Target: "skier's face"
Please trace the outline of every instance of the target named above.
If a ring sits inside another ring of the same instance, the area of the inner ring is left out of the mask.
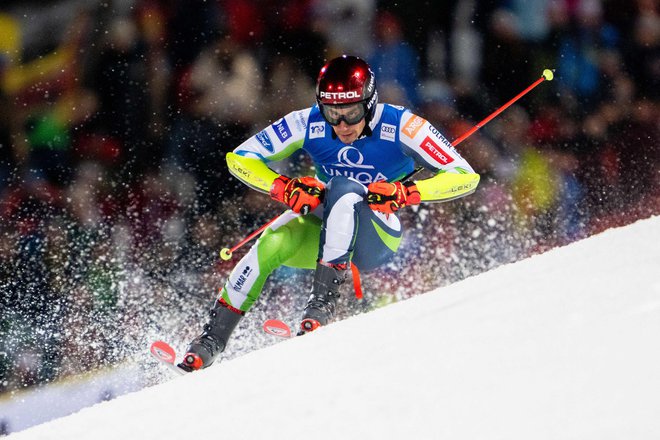
[[[335,105],[325,105],[321,106],[321,110],[325,119],[332,127],[338,138],[345,144],[349,144],[355,141],[361,134],[365,126],[365,122],[366,108],[363,102],[356,103]]]
[[[342,143],[346,144],[350,144],[357,140],[363,131],[365,127],[366,123],[365,119],[361,119],[358,123],[350,125],[342,120],[338,125],[332,126],[335,133]]]

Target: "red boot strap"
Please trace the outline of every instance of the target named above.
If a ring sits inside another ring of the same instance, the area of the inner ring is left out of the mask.
[[[245,315],[245,312],[240,310],[240,309],[234,307],[227,303],[223,298],[219,298],[218,301],[221,305],[238,314],[243,315],[241,316]]]
[[[359,271],[356,265],[351,261],[350,268],[352,273],[355,295],[357,299],[363,299],[363,294],[361,286],[360,276]],[[335,268],[337,270],[346,270],[347,263],[341,264],[334,264],[326,263],[320,260],[319,259],[319,263],[327,266]]]
[[[359,271],[357,267],[354,263],[351,263],[351,269],[354,287],[356,299],[362,299],[363,297],[363,292],[362,292],[360,276]]]

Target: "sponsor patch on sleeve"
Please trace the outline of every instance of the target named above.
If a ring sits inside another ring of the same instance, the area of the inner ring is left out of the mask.
[[[298,132],[303,132],[306,130],[307,126],[307,121],[305,117],[305,115],[303,111],[298,111],[293,114],[293,115],[296,128]]]
[[[411,139],[415,137],[415,136],[427,121],[421,117],[416,115],[412,115],[406,123],[403,128],[403,133]]]
[[[256,138],[261,145],[268,151],[272,153],[274,152],[274,149],[270,138],[267,133],[263,130],[256,134]]]
[[[424,151],[437,161],[443,165],[446,165],[454,161],[454,158],[444,150],[433,140],[428,136],[420,144],[421,149]]]
[[[272,124],[273,129],[281,143],[286,143],[292,136],[291,131],[285,119],[283,118]]]

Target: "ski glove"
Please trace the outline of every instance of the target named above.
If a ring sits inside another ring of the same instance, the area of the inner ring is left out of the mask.
[[[413,182],[408,182],[404,183],[398,182],[393,183],[383,182],[375,182],[368,185],[367,202],[372,210],[389,214],[397,211],[404,206],[413,205],[418,205],[421,201],[420,194],[416,186]]]
[[[270,195],[272,199],[279,201],[287,205],[296,213],[307,214],[315,209],[322,201],[325,187],[323,183],[312,177],[306,176],[304,177],[290,178],[281,174],[272,184],[270,190]]]

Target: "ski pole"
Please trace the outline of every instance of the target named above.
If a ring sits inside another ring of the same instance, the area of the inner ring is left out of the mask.
[[[533,89],[543,81],[551,81],[554,77],[552,70],[546,69],[542,72],[542,76],[517,95],[474,126],[450,144],[455,147],[473,134],[526,94]],[[271,225],[281,215],[278,215],[272,219],[231,248],[223,248],[220,253],[220,257],[224,260],[230,260],[234,251],[240,248]],[[405,182],[424,169],[420,166],[400,180]]]
[[[554,75],[550,69],[545,69],[542,74],[542,76],[524,90],[488,116],[473,127],[467,132],[454,141],[451,145],[455,146],[459,144],[502,112],[525,95],[539,84],[545,80],[550,81],[553,79]]]
[[[273,218],[256,230],[242,240],[231,248],[223,248],[220,253],[221,259],[226,261],[231,259],[233,252],[240,248],[244,245],[262,232],[267,228],[279,218],[281,214],[279,214]]]
[[[473,134],[514,103],[533,89],[543,81],[552,81],[554,77],[552,70],[546,69],[542,72],[542,76],[524,90],[517,95],[474,126],[469,130],[451,143],[452,146],[455,147]],[[401,181],[406,181],[424,169],[420,166],[414,170],[403,178]]]

